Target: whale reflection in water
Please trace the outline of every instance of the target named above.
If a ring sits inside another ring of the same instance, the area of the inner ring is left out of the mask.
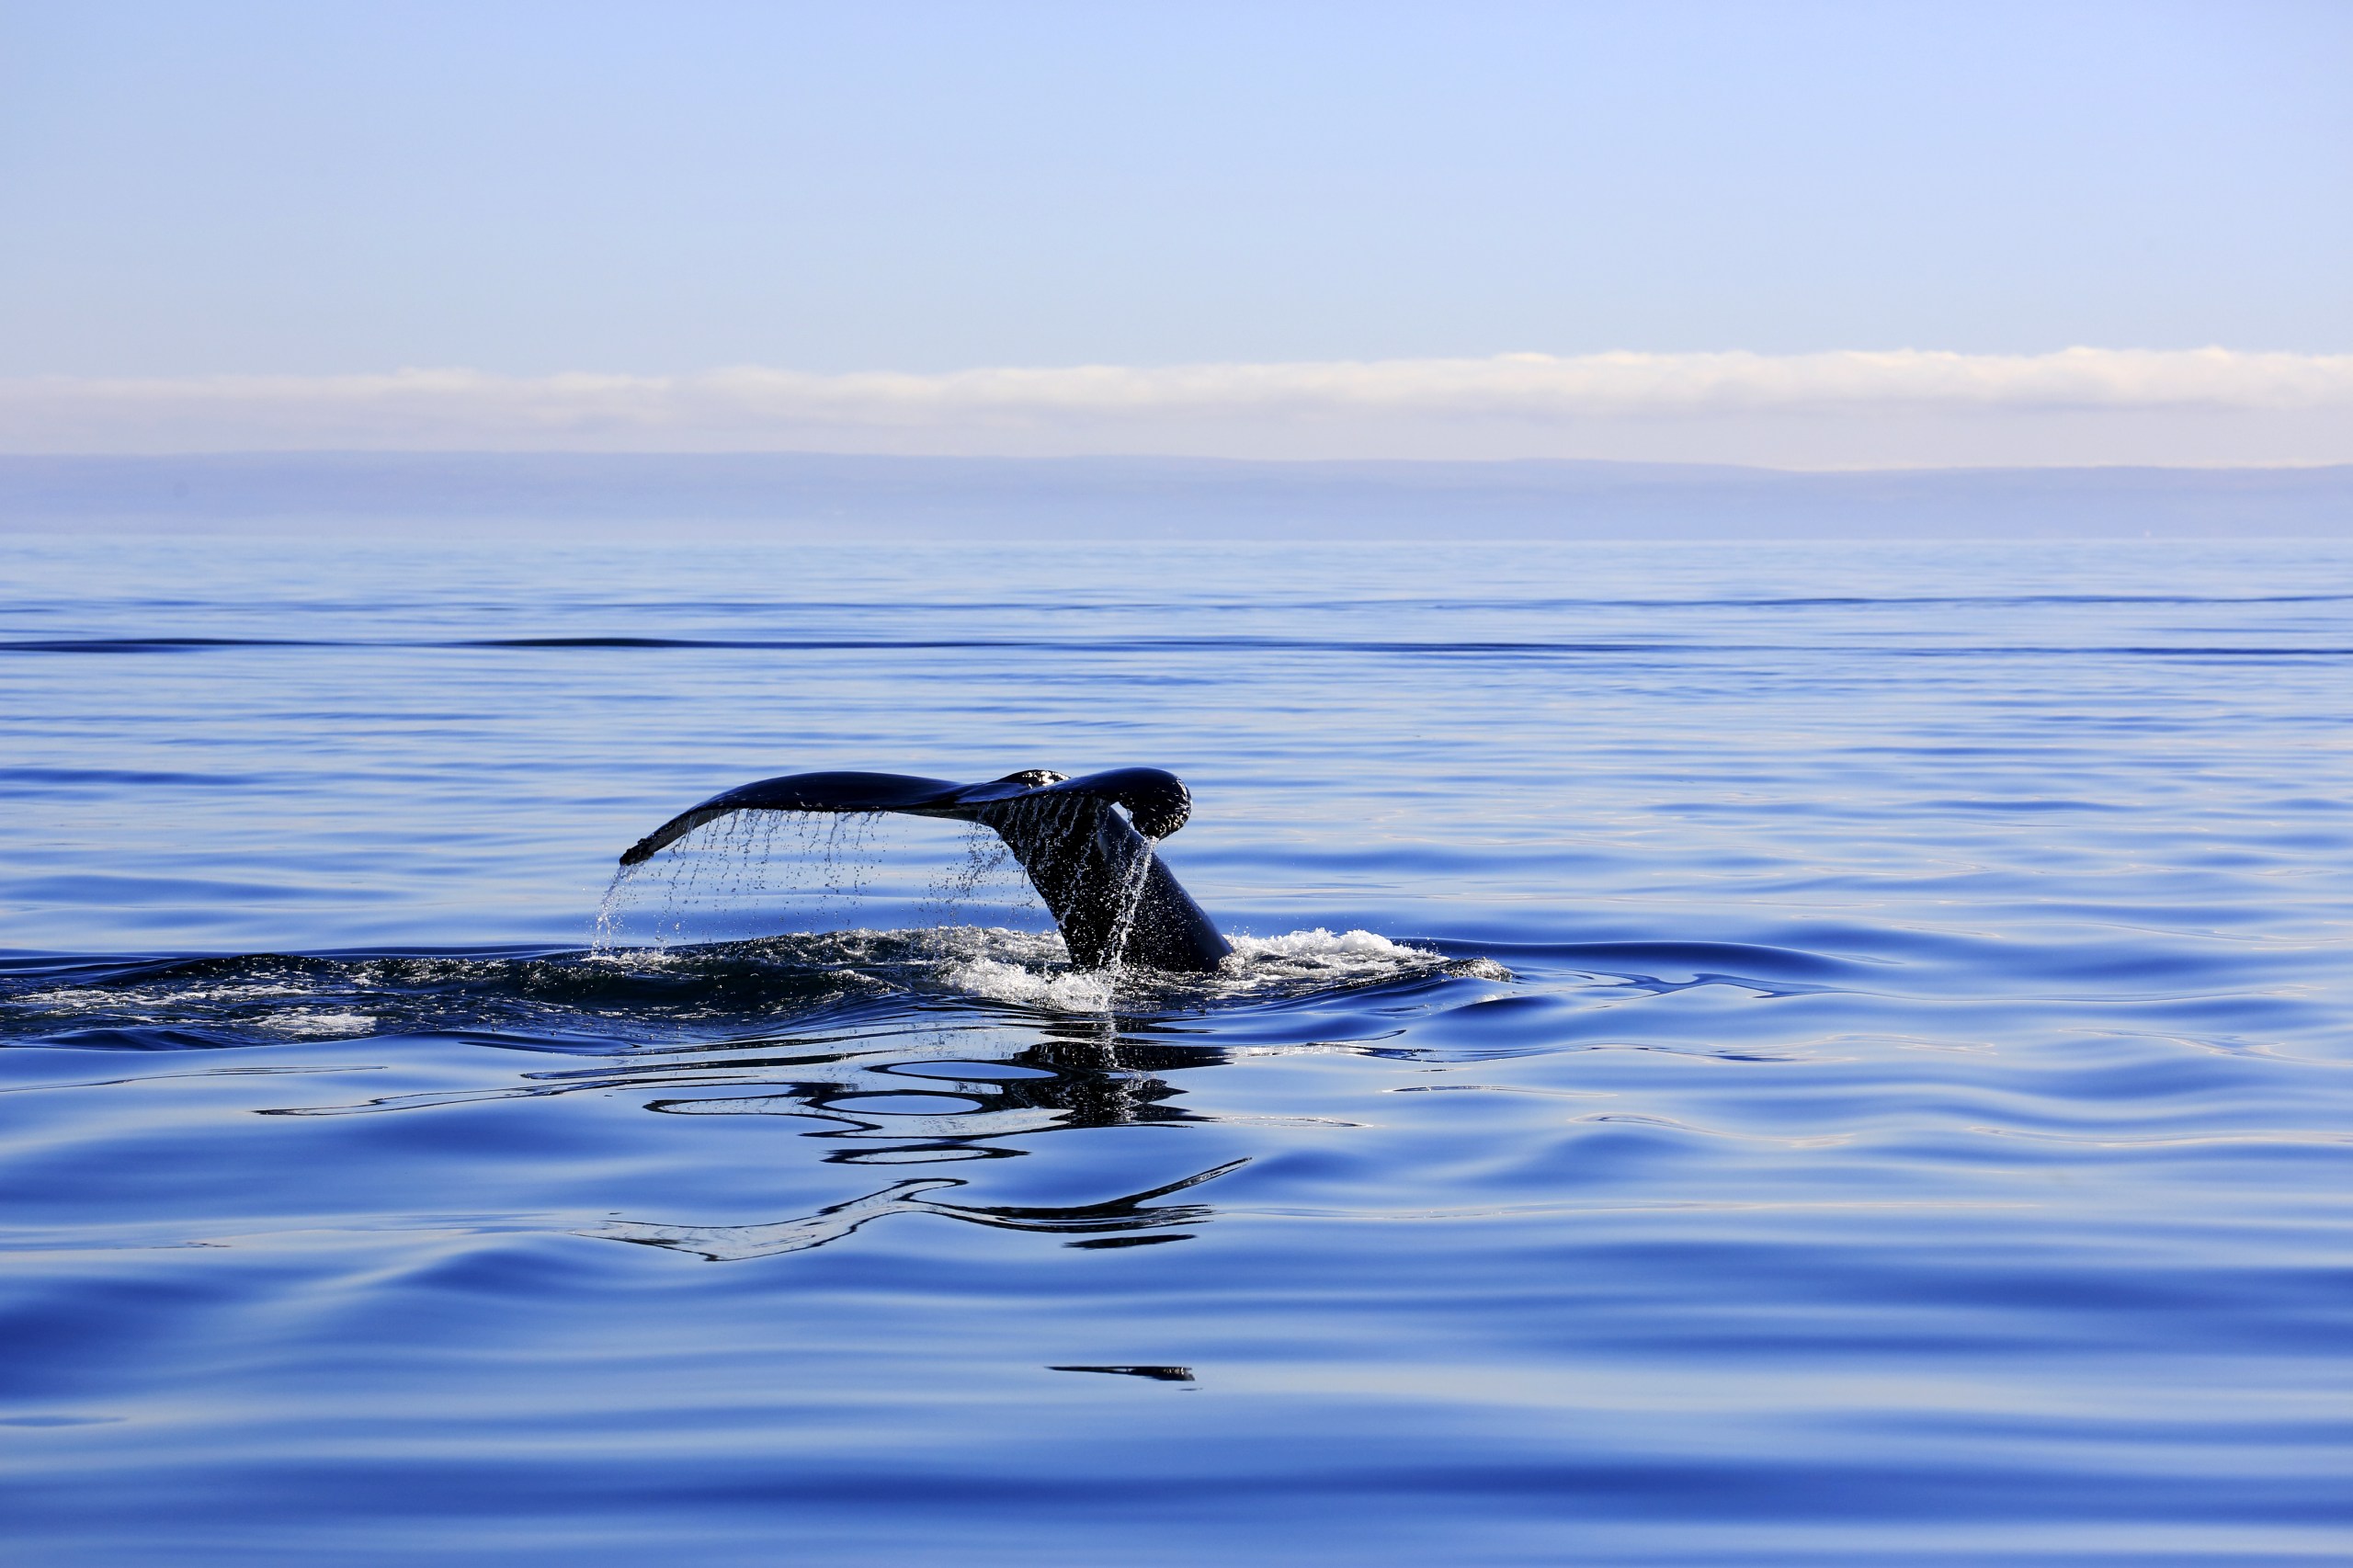
[[[904,1060],[869,1068],[858,1082],[815,1081],[767,1085],[769,1092],[753,1096],[664,1097],[646,1108],[669,1114],[785,1115],[828,1121],[807,1136],[857,1142],[826,1157],[835,1164],[912,1164],[1019,1156],[1032,1152],[988,1141],[1014,1134],[1196,1119],[1192,1114],[1164,1103],[1180,1093],[1151,1069],[1179,1070],[1223,1061],[1224,1052],[1126,1039],[1065,1037],[1040,1042],[1000,1062]],[[1181,1228],[1206,1222],[1214,1211],[1199,1202],[1151,1206],[1152,1200],[1199,1186],[1248,1163],[1237,1158],[1177,1180],[1091,1203],[1062,1206],[963,1204],[938,1196],[970,1184],[956,1177],[913,1177],[805,1216],[743,1226],[705,1226],[616,1221],[582,1233],[695,1255],[711,1261],[735,1261],[811,1249],[845,1238],[873,1221],[895,1214],[926,1214],[998,1229],[1069,1236],[1069,1247],[1108,1249],[1190,1239]],[[967,1105],[971,1109],[921,1115],[895,1108],[933,1099]],[[875,1079],[952,1084],[957,1093],[876,1086]],[[884,1098],[895,1103],[889,1113],[873,1108]]]
[[[999,1229],[1086,1237],[1064,1244],[1084,1247],[1134,1245],[1189,1239],[1175,1228],[1204,1221],[1212,1212],[1207,1206],[1188,1203],[1147,1208],[1148,1201],[1208,1182],[1248,1162],[1237,1159],[1153,1188],[1090,1204],[1067,1206],[1009,1206],[953,1203],[929,1195],[968,1184],[958,1178],[910,1178],[862,1198],[829,1206],[802,1218],[736,1226],[665,1225],[625,1221],[612,1222],[581,1233],[695,1255],[710,1261],[737,1261],[812,1249],[843,1238],[872,1221],[892,1214],[925,1213]]]
[[[912,1165],[1019,1157],[1039,1152],[1001,1142],[1061,1131],[1203,1119],[1168,1102],[1181,1094],[1159,1074],[1222,1063],[1225,1051],[1111,1034],[1083,1035],[1058,1021],[1045,1039],[995,1061],[971,1056],[969,1029],[892,1031],[849,1050],[802,1051],[791,1039],[767,1039],[684,1056],[673,1053],[522,1074],[526,1082],[474,1090],[380,1096],[357,1104],[275,1108],[263,1114],[300,1118],[384,1114],[486,1101],[594,1093],[657,1091],[643,1108],[668,1115],[768,1117],[820,1123],[801,1135],[845,1143],[824,1158],[835,1165]],[[915,1176],[802,1216],[762,1223],[715,1226],[617,1219],[573,1233],[656,1247],[721,1262],[804,1251],[838,1241],[885,1215],[928,1214],[997,1229],[1064,1236],[1069,1246],[1099,1250],[1182,1240],[1214,1211],[1201,1203],[1154,1204],[1154,1200],[1207,1183],[1248,1163],[1237,1158],[1174,1181],[1091,1202],[1057,1206],[962,1203],[940,1196],[971,1183],[948,1176]]]
[[[460,1107],[608,1096],[665,1118],[756,1118],[808,1143],[820,1166],[883,1165],[870,1189],[812,1193],[803,1210],[754,1224],[700,1224],[690,1215],[611,1211],[557,1222],[562,1231],[717,1260],[755,1258],[824,1247],[888,1215],[926,1214],[999,1230],[1053,1236],[1074,1249],[1133,1248],[1185,1239],[1217,1212],[1199,1200],[1167,1200],[1234,1170],[1240,1162],[1103,1177],[1078,1189],[1110,1195],[1057,1206],[987,1201],[987,1186],[944,1173],[942,1165],[1039,1156],[1060,1164],[1061,1131],[1222,1121],[1186,1104],[1181,1076],[1233,1060],[1189,1014],[1069,1016],[1004,1005],[947,1004],[937,979],[967,948],[926,960],[927,941],[867,933],[684,950],[640,967],[591,956],[492,956],[438,960],[255,960],[201,966],[189,979],[208,994],[261,983],[385,1013],[385,1031],[480,1047],[404,1065],[412,1083],[366,1098],[256,1107],[272,1119],[431,1115]],[[1342,983],[1399,996],[1447,983],[1452,971],[1434,955],[1386,951]],[[627,1003],[654,1037],[600,1050],[582,1041],[583,1027]],[[1279,998],[1334,983],[1321,970],[1286,981],[1243,974],[1231,983]],[[1386,1051],[1387,1028],[1357,1041],[1318,1028],[1318,1050]],[[373,998],[396,978],[424,994],[417,1006],[396,1014]],[[152,969],[140,968],[132,994],[142,1017],[157,1012]],[[677,1034],[757,1022],[768,1026],[713,1040]],[[450,998],[462,1000],[471,1027],[455,1028]],[[798,1012],[794,1029],[777,1031],[776,1011]],[[516,1071],[515,1051],[529,1060],[569,1059]]]

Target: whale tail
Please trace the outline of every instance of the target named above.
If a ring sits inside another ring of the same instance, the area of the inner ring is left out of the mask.
[[[622,854],[621,865],[636,865],[705,823],[745,810],[862,813],[887,812],[972,822],[988,826],[1003,839],[1053,915],[1074,963],[1092,970],[1124,960],[1157,969],[1197,971],[1213,971],[1232,950],[1209,917],[1168,871],[1152,846],[1183,825],[1190,812],[1190,792],[1175,775],[1154,768],[1124,768],[1073,778],[1046,770],[1031,770],[970,786],[911,776],[855,772],[808,773],[761,780],[723,792],[674,817]]]

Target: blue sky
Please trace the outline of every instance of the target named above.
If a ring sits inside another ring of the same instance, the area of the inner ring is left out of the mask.
[[[748,364],[812,373],[1592,355],[1930,350],[2031,357],[2068,347],[2353,353],[2353,4],[2225,4],[1059,5],[123,4],[16,0],[0,27],[0,377],[351,376],[431,366],[522,379],[580,370],[660,377]]]

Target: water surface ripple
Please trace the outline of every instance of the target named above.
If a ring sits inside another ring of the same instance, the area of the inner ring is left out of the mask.
[[[494,533],[465,541],[0,540],[0,1517],[26,1562],[108,1563],[2305,1562],[2353,1555],[2353,551],[2327,545],[1449,547],[852,551],[739,540],[717,549]],[[1178,770],[1198,808],[1163,852],[1243,949],[1220,976],[1079,975],[1004,864],[948,824],[744,821],[703,830],[606,894],[615,853],[684,804],[756,776],[839,767],[972,778],[1137,764]]]

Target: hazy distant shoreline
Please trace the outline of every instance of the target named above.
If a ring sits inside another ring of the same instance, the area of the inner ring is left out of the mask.
[[[1231,540],[1427,532],[1434,540],[1560,539],[2333,537],[2353,532],[2353,465],[2300,468],[2029,468],[1808,472],[1722,466],[1578,461],[1276,461],[1163,458],[961,458],[808,454],[300,453],[143,456],[0,456],[0,530],[32,531],[68,523],[128,530],[278,531],[360,520],[643,526],[726,525],[848,537],[917,537],[982,528],[1003,538],[1196,538]]]

